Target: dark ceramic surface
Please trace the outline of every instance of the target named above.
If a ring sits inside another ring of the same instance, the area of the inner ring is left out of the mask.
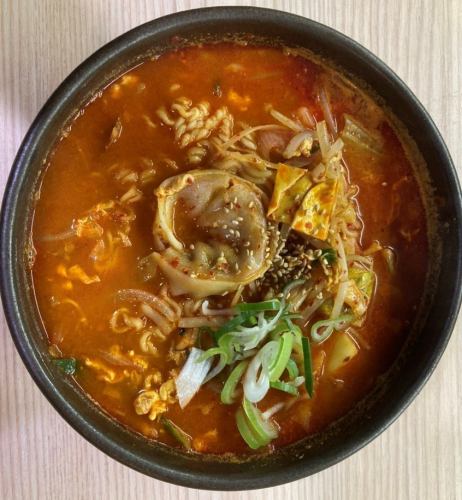
[[[89,58],[66,79],[41,110],[22,143],[9,178],[2,207],[0,243],[1,274],[0,281],[4,309],[14,342],[31,375],[49,401],[72,426],[99,449],[128,466],[159,479],[186,486],[208,489],[235,490],[268,487],[308,476],[338,462],[364,446],[384,430],[410,403],[430,376],[446,346],[456,319],[461,297],[461,193],[450,156],[434,124],[420,103],[404,84],[388,67],[360,45],[336,31],[307,19],[273,10],[234,7],[195,10],[164,17],[141,26],[112,41]],[[304,46],[337,62],[348,71],[358,76],[378,92],[408,129],[427,163],[430,177],[435,188],[434,199],[439,200],[438,209],[440,236],[443,241],[441,267],[434,270],[431,280],[435,290],[434,299],[427,298],[426,317],[414,342],[407,346],[385,383],[352,413],[322,434],[290,447],[277,454],[242,463],[228,463],[211,458],[186,455],[151,442],[119,425],[96,406],[69,380],[63,379],[49,360],[44,332],[33,299],[26,252],[33,205],[33,194],[46,156],[63,126],[97,90],[131,66],[150,49],[168,46],[172,36],[191,37],[204,34],[220,34],[237,32],[280,37],[286,44]]]

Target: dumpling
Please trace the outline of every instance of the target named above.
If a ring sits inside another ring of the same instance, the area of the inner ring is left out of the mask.
[[[153,230],[156,241],[160,242],[163,250],[152,255],[168,280],[172,295],[189,294],[196,298],[225,293],[261,277],[268,268],[277,246],[277,235],[276,226],[268,222],[265,215],[268,201],[264,193],[254,184],[230,173],[219,170],[211,169],[193,171],[167,179],[156,189],[157,211]]]

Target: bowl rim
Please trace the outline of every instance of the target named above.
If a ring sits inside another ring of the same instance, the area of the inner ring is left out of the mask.
[[[83,61],[59,86],[47,100],[31,125],[22,142],[14,161],[5,189],[0,218],[0,267],[3,271],[0,275],[0,289],[6,320],[15,345],[29,373],[47,399],[66,421],[86,439],[103,452],[127,466],[151,476],[174,484],[197,488],[217,490],[237,490],[262,488],[282,484],[314,474],[343,460],[365,446],[391,425],[416,397],[433,372],[446,347],[457,319],[462,297],[462,262],[454,270],[454,281],[457,290],[448,306],[448,314],[435,345],[433,353],[420,373],[386,416],[381,418],[373,429],[366,432],[356,442],[347,444],[341,452],[310,466],[299,463],[269,476],[236,481],[236,477],[218,477],[208,474],[189,473],[153,462],[148,463],[140,458],[134,450],[123,449],[84,419],[58,392],[40,360],[31,349],[21,314],[20,298],[15,288],[15,278],[12,272],[12,259],[14,243],[12,228],[15,215],[14,208],[18,204],[19,190],[24,174],[29,166],[31,153],[40,141],[41,133],[48,125],[59,103],[71,97],[83,82],[96,72],[106,59],[124,51],[130,46],[134,46],[150,34],[172,28],[198,25],[205,20],[212,21],[239,21],[243,17],[264,23],[269,20],[288,24],[301,23],[307,31],[314,30],[336,39],[337,43],[346,44],[350,50],[383,73],[384,77],[392,81],[396,87],[396,92],[404,96],[418,112],[421,120],[426,123],[433,137],[433,146],[444,159],[444,164],[450,183],[450,196],[455,202],[455,217],[458,228],[458,248],[462,249],[462,196],[457,173],[448,150],[437,128],[427,111],[408,87],[389,67],[370,51],[349,37],[334,29],[313,20],[278,10],[255,7],[210,7],[178,12],[149,21],[126,32],[106,44]]]

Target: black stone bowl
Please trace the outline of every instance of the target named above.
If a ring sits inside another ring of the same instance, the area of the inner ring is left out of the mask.
[[[56,90],[35,119],[18,152],[6,188],[1,217],[1,292],[8,324],[17,349],[34,380],[57,411],[84,437],[108,455],[141,472],[171,483],[205,489],[238,490],[268,487],[308,476],[339,462],[367,444],[391,424],[416,396],[433,371],[447,344],[456,319],[461,298],[462,259],[461,194],[454,166],[444,143],[431,118],[409,89],[386,65],[357,43],[336,31],[310,20],[278,11],[256,8],[232,7],[193,10],[161,18],[138,27],[109,43],[80,65]],[[241,462],[224,461],[218,458],[183,453],[150,441],[124,427],[111,418],[83,393],[73,381],[62,376],[50,361],[46,337],[34,299],[27,253],[35,193],[43,170],[44,160],[61,132],[96,92],[148,55],[168,49],[172,44],[200,38],[215,38],[234,33],[246,33],[262,37],[278,38],[285,45],[305,47],[338,65],[347,73],[359,78],[374,90],[403,124],[416,144],[427,166],[422,165],[420,174],[428,177],[433,189],[424,189],[427,205],[432,213],[431,262],[423,308],[416,316],[413,332],[394,366],[372,392],[351,412],[319,435],[306,439],[270,456],[261,456]]]

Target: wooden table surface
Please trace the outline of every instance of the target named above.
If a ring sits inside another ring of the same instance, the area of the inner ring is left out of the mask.
[[[462,320],[458,322],[451,341],[434,375],[416,400],[394,425],[371,444],[347,460],[313,477],[273,489],[236,493],[205,492],[169,485],[144,476],[114,461],[85,441],[57,414],[33,383],[15,350],[3,317],[0,312],[0,500],[59,499],[160,499],[309,499],[431,499],[462,499]],[[51,92],[73,68],[100,46],[134,26],[165,14],[196,7],[229,4],[265,6],[300,14],[331,26],[354,38],[383,59],[410,87],[430,112],[446,141],[460,172],[462,161],[462,56],[462,2],[445,0],[412,1],[408,0],[275,0],[247,2],[222,2],[189,0],[0,0],[0,195],[3,190],[16,151],[30,123]]]

